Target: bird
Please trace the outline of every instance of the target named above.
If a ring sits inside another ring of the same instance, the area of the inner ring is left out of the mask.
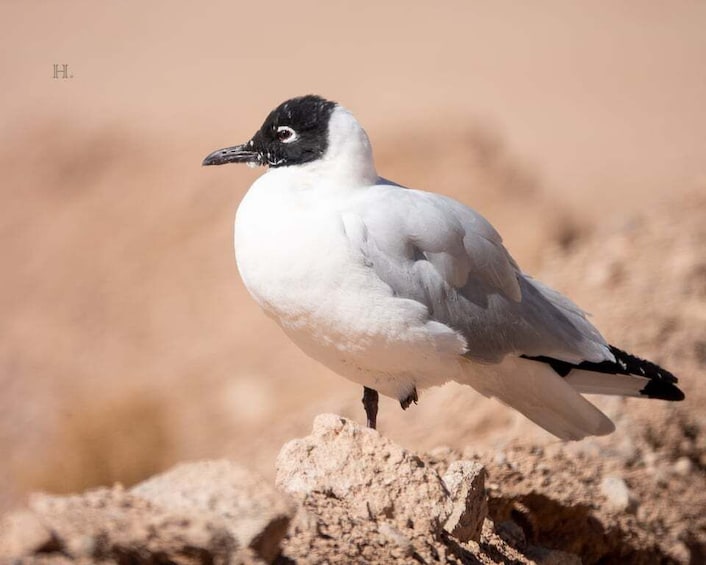
[[[482,215],[458,201],[440,194],[405,187],[377,175],[369,136],[351,112],[337,103],[312,94],[288,99],[271,111],[255,134],[246,143],[212,151],[203,161],[204,166],[240,163],[268,168],[250,187],[237,208],[234,229],[236,263],[243,282],[253,299],[302,351],[340,375],[362,386],[367,427],[377,427],[379,393],[398,400],[403,410],[419,400],[418,391],[454,380],[511,407],[561,440],[574,440],[613,433],[616,425],[582,394],[601,394],[677,401],[685,399],[674,374],[609,344],[576,303],[523,272],[507,250],[498,232]]]

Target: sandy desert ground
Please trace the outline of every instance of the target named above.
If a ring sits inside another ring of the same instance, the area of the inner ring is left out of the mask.
[[[0,172],[2,179],[0,313],[0,511],[21,505],[31,490],[65,493],[118,481],[129,486],[182,460],[229,457],[273,478],[275,454],[287,440],[307,434],[316,413],[333,412],[362,422],[358,387],[333,375],[295,349],[247,296],[232,259],[232,219],[236,206],[259,171],[236,167],[200,168],[201,158],[213,149],[248,139],[272,106],[293,95],[316,92],[353,109],[371,136],[380,173],[404,184],[452,195],[485,214],[503,234],[507,245],[523,268],[567,293],[592,314],[610,341],[667,365],[682,377],[689,400],[675,408],[656,403],[606,402],[627,428],[649,420],[687,422],[657,448],[690,460],[689,472],[702,481],[706,462],[701,428],[706,335],[703,217],[706,188],[706,33],[706,4],[694,2],[627,2],[606,6],[545,1],[533,6],[507,3],[453,2],[435,6],[421,2],[323,4],[307,0],[294,4],[156,2],[138,7],[116,2],[3,3],[0,7]],[[469,390],[448,386],[424,393],[419,405],[403,413],[395,402],[383,400],[379,424],[386,437],[424,454],[436,448],[493,450],[521,441],[544,446],[555,443],[522,418]],[[54,64],[67,64],[72,78],[53,78]],[[610,437],[596,448],[610,450]]]

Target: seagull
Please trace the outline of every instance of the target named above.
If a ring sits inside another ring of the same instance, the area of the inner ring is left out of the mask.
[[[612,433],[615,424],[581,394],[604,394],[678,401],[684,398],[676,377],[665,369],[608,344],[579,307],[563,295],[522,272],[505,247],[498,232],[479,213],[444,195],[404,187],[378,176],[368,135],[353,115],[343,106],[313,94],[289,99],[275,108],[249,142],[211,152],[203,161],[203,166],[239,163],[269,168],[250,187],[238,208],[235,221],[236,263],[245,286],[256,302],[303,352],[342,376],[364,387],[363,402],[368,427],[376,428],[379,393],[398,400],[403,410],[418,401],[418,391],[454,380],[508,405],[560,439],[571,440]]]

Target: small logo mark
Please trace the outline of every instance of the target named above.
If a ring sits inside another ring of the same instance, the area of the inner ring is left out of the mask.
[[[69,68],[68,64],[61,64],[53,63],[53,79],[69,79],[73,78],[73,74],[69,74]]]

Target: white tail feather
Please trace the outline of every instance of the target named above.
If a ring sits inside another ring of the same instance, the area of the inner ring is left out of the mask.
[[[563,379],[568,383],[577,391],[584,394],[597,394],[640,397],[645,397],[640,393],[650,381],[645,376],[630,375],[618,375],[577,370],[573,370]]]
[[[543,428],[563,440],[578,440],[591,435],[605,435],[614,431],[615,427],[612,421],[546,364],[508,356],[502,363],[495,365],[483,365],[467,361],[464,372],[466,377],[465,382],[486,396],[494,397],[518,411]]]

